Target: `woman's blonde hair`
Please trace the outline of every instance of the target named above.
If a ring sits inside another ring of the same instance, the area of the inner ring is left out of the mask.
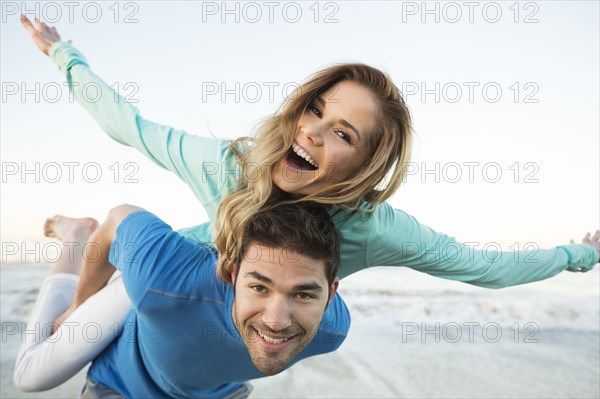
[[[286,202],[311,201],[355,211],[363,200],[375,205],[384,201],[397,190],[406,175],[406,167],[410,158],[412,130],[410,115],[400,92],[388,75],[377,69],[364,64],[336,64],[318,72],[310,77],[291,94],[276,113],[259,124],[255,138],[242,137],[232,142],[230,148],[241,165],[243,173],[238,188],[223,198],[219,206],[214,231],[215,243],[220,255],[217,270],[219,277],[227,282],[231,282],[231,268],[239,253],[245,224],[253,215],[274,205]],[[273,184],[272,172],[275,165],[288,151],[297,135],[299,119],[312,101],[341,81],[350,81],[360,84],[371,92],[378,106],[375,131],[367,135],[368,162],[350,179],[332,184],[310,195],[293,198]]]

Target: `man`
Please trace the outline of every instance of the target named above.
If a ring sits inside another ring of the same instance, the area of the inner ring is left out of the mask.
[[[278,373],[301,359],[337,349],[344,339],[349,327],[349,313],[336,292],[338,285],[339,250],[334,226],[324,208],[311,204],[283,205],[256,215],[246,227],[243,244],[232,272],[233,286],[216,277],[216,254],[213,248],[188,241],[152,214],[137,207],[125,205],[112,209],[106,221],[91,234],[89,241],[95,243],[100,257],[84,260],[75,303],[80,302],[96,288],[89,289],[90,276],[109,276],[114,270],[111,264],[121,271],[126,291],[134,306],[126,320],[120,337],[95,359],[89,371],[82,397],[151,397],[246,398],[251,389],[244,381]]]

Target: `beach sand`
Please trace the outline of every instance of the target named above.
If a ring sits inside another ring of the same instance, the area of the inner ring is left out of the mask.
[[[276,376],[253,381],[254,389],[251,397],[260,398],[443,398],[457,397],[488,398],[595,398],[600,397],[599,370],[600,336],[596,333],[587,333],[571,331],[541,331],[538,335],[539,343],[514,343],[511,330],[504,331],[505,338],[496,343],[462,341],[457,343],[441,342],[421,342],[421,337],[410,337],[404,344],[398,339],[399,331],[363,328],[353,329],[347,340],[338,352],[309,359]],[[11,376],[15,352],[6,352],[3,344],[2,353],[2,398],[78,398],[85,376],[84,371],[60,387],[41,393],[21,393],[12,386]]]

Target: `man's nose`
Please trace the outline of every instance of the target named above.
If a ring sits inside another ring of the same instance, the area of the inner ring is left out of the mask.
[[[263,323],[275,331],[283,330],[292,324],[291,315],[291,307],[286,298],[280,297],[271,299],[264,310],[262,319]]]

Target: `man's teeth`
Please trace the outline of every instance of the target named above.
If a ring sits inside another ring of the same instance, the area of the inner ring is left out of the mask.
[[[293,150],[296,154],[304,159],[316,168],[318,168],[317,164],[311,156],[304,151],[301,147],[296,144],[293,144],[292,147]]]
[[[276,339],[263,334],[257,330],[258,334],[268,343],[273,344],[279,344],[284,342],[288,340],[289,338],[290,337],[284,338]]]

